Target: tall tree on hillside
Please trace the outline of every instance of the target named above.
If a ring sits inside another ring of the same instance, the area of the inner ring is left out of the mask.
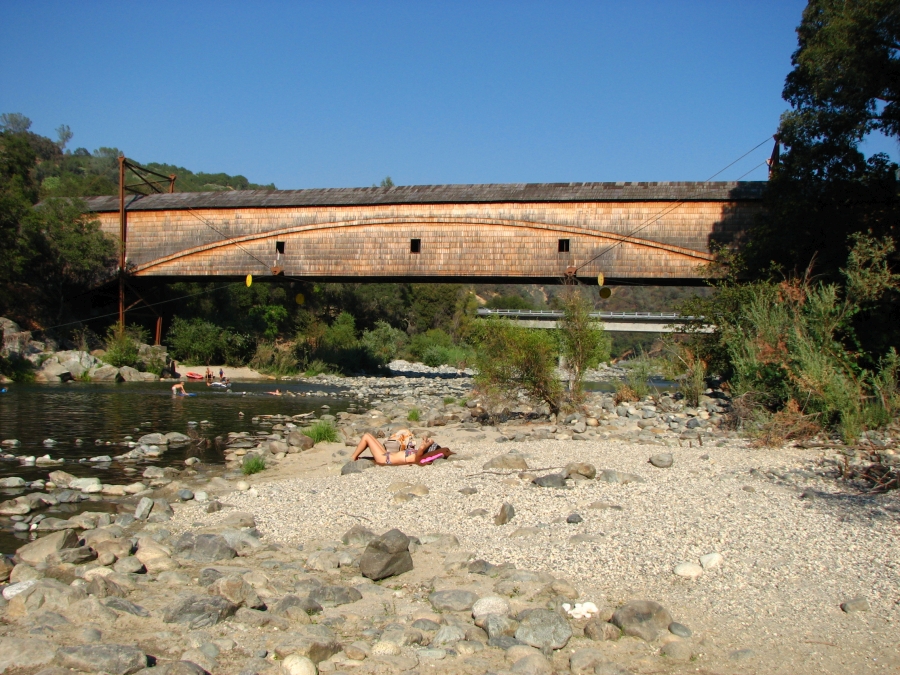
[[[787,77],[783,95],[792,107],[782,117],[778,135],[786,148],[767,190],[768,218],[754,229],[747,255],[751,271],[762,272],[772,261],[783,269],[803,269],[814,260],[816,272],[839,279],[838,270],[846,259],[850,233],[871,230],[877,234],[895,236],[900,206],[894,165],[883,153],[866,159],[859,144],[870,133],[882,133],[894,139],[900,138],[900,10],[897,0],[810,0],[797,30],[799,46],[791,58],[794,68]]]

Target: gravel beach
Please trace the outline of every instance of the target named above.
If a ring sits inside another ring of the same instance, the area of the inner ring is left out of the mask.
[[[660,448],[605,440],[577,442],[550,440],[496,444],[488,433],[468,434],[457,430],[453,438],[439,437],[460,454],[434,467],[375,468],[343,477],[338,472],[348,456],[336,446],[295,456],[308,462],[318,455],[315,471],[272,469],[253,477],[251,490],[229,493],[222,501],[254,516],[264,540],[303,547],[302,557],[360,523],[378,533],[395,527],[410,535],[455,534],[468,558],[545,572],[570,582],[580,591],[580,600],[614,608],[631,599],[657,600],[693,630],[700,663],[670,666],[678,671],[801,673],[898,672],[900,665],[900,563],[898,557],[900,494],[870,496],[847,493],[845,485],[817,475],[816,450],[751,448],[738,440],[720,441],[714,446],[667,448],[675,458],[672,468],[657,468],[647,461]],[[520,471],[483,469],[484,462],[511,451],[522,453],[532,475],[555,473],[572,461],[638,475],[643,482],[611,483],[599,479],[572,481],[566,489],[536,487]],[[174,530],[213,524],[231,510],[210,514],[190,502],[181,506],[169,526]],[[710,552],[721,554],[721,563],[705,559],[709,568],[693,580],[673,573],[680,563],[696,563]],[[507,524],[495,526],[493,518],[505,501],[514,507],[515,517]],[[864,596],[871,610],[845,613],[840,603]],[[664,672],[658,657],[645,662],[646,672]]]

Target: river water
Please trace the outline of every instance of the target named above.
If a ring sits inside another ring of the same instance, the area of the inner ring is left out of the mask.
[[[77,476],[98,476],[103,483],[124,484],[135,482],[146,465],[184,467],[184,458],[197,455],[205,464],[224,464],[224,455],[211,443],[202,451],[195,446],[173,447],[154,460],[140,463],[83,463],[78,460],[105,455],[114,456],[129,451],[122,443],[148,433],[177,431],[186,434],[193,428],[202,436],[210,438],[233,431],[259,431],[259,426],[252,423],[252,416],[270,414],[335,413],[345,410],[355,401],[346,395],[346,389],[301,383],[277,383],[282,392],[290,391],[297,396],[272,396],[265,393],[274,389],[272,382],[234,382],[231,392],[209,389],[202,383],[186,385],[188,391],[198,393],[192,397],[172,397],[170,383],[90,383],[74,382],[62,384],[4,384],[8,391],[0,395],[0,440],[17,439],[22,445],[2,448],[4,452],[18,457],[50,455],[54,459],[65,459],[64,464],[52,466],[26,465],[15,459],[0,460],[0,477],[18,476],[27,481],[47,479],[49,472],[60,469]],[[98,496],[94,500],[44,509],[40,513],[65,518],[82,511],[114,510],[115,505]],[[23,543],[23,533],[12,534],[10,518],[2,517],[0,521],[0,553],[10,553]],[[0,489],[0,501],[24,494],[22,489]],[[137,474],[124,472],[126,467],[139,470]],[[43,444],[48,438],[57,442],[51,445]]]

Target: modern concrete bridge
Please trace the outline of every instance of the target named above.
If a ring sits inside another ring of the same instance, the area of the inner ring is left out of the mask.
[[[601,272],[608,283],[691,284],[704,278],[700,266],[710,263],[713,242],[731,243],[738,239],[761,209],[762,182],[673,183],[592,183],[422,186],[281,191],[241,191],[158,194],[126,197],[128,271],[130,276],[175,279],[262,277],[275,275],[312,280],[363,281],[554,283],[573,272],[581,280],[595,280]],[[119,198],[96,197],[85,200],[105,231],[119,238]]]
[[[605,331],[618,332],[638,332],[663,333],[684,332],[685,326],[692,325],[692,332],[711,332],[713,327],[703,324],[703,317],[685,316],[676,313],[626,312],[591,312],[591,318],[601,323]],[[558,327],[558,321],[563,315],[563,311],[553,310],[510,310],[479,308],[476,315],[480,318],[503,318],[515,321],[516,325],[526,328],[554,329]]]

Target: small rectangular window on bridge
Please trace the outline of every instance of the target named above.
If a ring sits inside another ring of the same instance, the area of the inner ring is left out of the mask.
[[[570,239],[558,239],[558,252],[563,253],[568,253],[570,250]]]
[[[276,241],[276,253],[279,254],[283,255],[285,251],[285,242],[281,241]]]
[[[421,239],[415,238],[410,240],[410,253],[417,254],[421,252]]]

